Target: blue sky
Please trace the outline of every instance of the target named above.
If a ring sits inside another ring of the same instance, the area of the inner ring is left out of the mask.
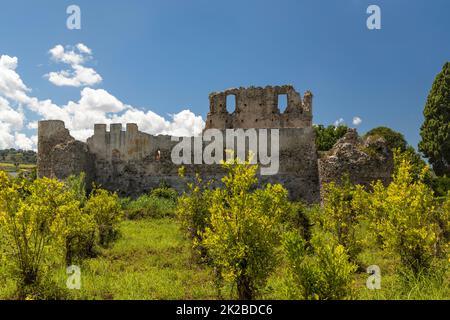
[[[0,94],[8,103],[9,109],[22,114],[22,126],[9,124],[3,119],[3,132],[18,140],[28,138],[35,142],[33,121],[52,117],[49,110],[40,113],[39,108],[45,108],[44,100],[51,99],[52,105],[65,109],[99,107],[109,119],[113,119],[113,111],[130,112],[129,116],[116,119],[153,121],[154,113],[166,118],[166,124],[159,118],[144,126],[151,133],[176,131],[176,125],[198,126],[198,115],[205,119],[208,111],[208,93],[232,87],[292,84],[301,92],[311,90],[314,95],[314,123],[331,124],[342,117],[349,126],[356,115],[363,120],[357,129],[362,133],[376,126],[389,126],[403,133],[413,146],[418,144],[423,107],[433,80],[445,62],[450,60],[450,18],[450,2],[446,0],[388,0],[340,0],[292,0],[235,0],[95,1],[15,0],[0,4],[0,55],[17,58],[17,65],[14,71],[28,89],[27,95],[39,101],[32,107],[30,100],[21,100],[1,91],[1,73],[0,78]],[[101,77],[102,81],[91,85],[59,86],[49,81],[48,73],[70,70],[71,66],[51,55],[49,50],[60,44],[69,53],[80,42],[92,50],[82,64]],[[371,4],[380,5],[382,17],[382,29],[370,31],[366,26],[366,9]],[[66,29],[66,7],[76,3],[81,9],[82,30]],[[88,135],[89,119],[84,119],[86,126],[76,126],[80,137]],[[105,98],[112,109],[93,103]],[[3,145],[11,144],[11,139],[4,138]],[[179,114],[178,120],[170,119],[173,114]],[[84,89],[85,101],[81,101],[80,95]],[[5,58],[10,70],[13,63]],[[142,114],[130,111],[144,110]],[[179,115],[183,109],[190,112]]]

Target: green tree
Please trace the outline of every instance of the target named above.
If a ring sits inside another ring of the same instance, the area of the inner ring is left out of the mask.
[[[257,182],[256,173],[257,167],[246,162],[233,161],[223,164],[229,173],[221,180],[225,186],[214,190],[211,195],[210,220],[210,226],[206,228],[202,238],[204,244],[213,263],[221,273],[224,280],[236,284],[238,298],[245,300],[253,299],[265,285],[268,277],[274,269],[277,263],[277,248],[281,241],[281,233],[279,229],[283,214],[288,210],[287,190],[280,185],[268,185],[263,189],[252,190]]]
[[[367,208],[369,217],[371,221],[370,225],[372,230],[381,237],[384,248],[389,252],[399,257],[402,263],[403,270],[411,272],[415,275],[433,271],[433,263],[438,256],[445,256],[446,246],[444,235],[447,231],[448,213],[444,206],[442,210],[436,204],[432,189],[423,182],[428,167],[424,168],[418,180],[414,179],[413,165],[406,159],[402,159],[397,170],[394,174],[392,183],[386,187],[379,181],[373,185],[373,192],[369,195]]]
[[[425,119],[420,132],[422,139],[419,144],[419,149],[429,161],[437,175],[450,175],[450,62],[446,62],[441,72],[436,77],[434,81],[423,112]]]
[[[326,151],[330,150],[339,139],[344,136],[347,131],[348,127],[344,125],[335,126],[330,124],[327,128],[322,125],[316,125],[314,126],[316,137],[316,145],[318,151]]]
[[[365,134],[365,137],[374,136],[381,137],[385,139],[388,145],[388,146],[392,151],[396,149],[400,149],[401,153],[407,149],[408,145],[403,135],[403,134],[400,133],[391,129],[391,128],[381,126],[372,129]]]

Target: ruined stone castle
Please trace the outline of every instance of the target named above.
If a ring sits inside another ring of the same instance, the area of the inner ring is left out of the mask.
[[[368,185],[371,181],[381,179],[385,184],[389,181],[392,168],[392,156],[382,139],[361,139],[354,130],[350,130],[330,151],[319,157],[316,149],[314,129],[312,125],[312,93],[308,91],[302,97],[291,85],[277,86],[238,88],[209,94],[210,110],[207,117],[205,129],[279,129],[279,169],[277,175],[259,175],[260,185],[268,183],[281,183],[287,188],[291,199],[314,203],[320,201],[321,185],[326,182],[339,181],[344,174],[348,174],[352,182]],[[95,124],[94,135],[88,139],[86,143],[74,139],[62,121],[55,120],[39,121],[38,130],[38,175],[62,179],[66,178],[70,175],[85,172],[88,185],[94,182],[102,187],[125,196],[137,196],[159,186],[163,181],[181,192],[185,187],[185,183],[178,175],[179,166],[173,163],[171,157],[172,150],[177,143],[170,136],[162,135],[155,136],[141,132],[136,124],[127,124],[125,129],[121,124],[111,124],[108,129],[106,124]],[[220,165],[190,164],[184,165],[187,177],[192,177],[198,172],[203,179],[214,180],[219,184],[224,172]],[[287,98],[287,108],[282,112],[279,107],[279,96],[284,94]],[[230,96],[235,99],[235,110],[231,113],[227,111],[227,101]]]

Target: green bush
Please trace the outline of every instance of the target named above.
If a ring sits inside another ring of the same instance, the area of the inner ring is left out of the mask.
[[[277,249],[281,240],[279,229],[283,215],[288,209],[287,190],[280,185],[268,185],[263,189],[253,189],[257,181],[256,173],[257,167],[245,162],[234,161],[223,164],[229,173],[221,180],[225,185],[223,189],[212,190],[210,212],[210,224],[202,235],[202,244],[207,249],[208,255],[224,280],[234,285],[239,299],[254,299],[266,285],[268,277],[274,270],[278,262],[277,255]]]
[[[146,218],[156,218],[171,217],[175,216],[176,203],[170,198],[162,197],[158,197],[152,194],[153,195],[143,195],[138,198],[134,200],[127,199],[122,201],[122,206],[125,212],[126,218],[132,220]]]
[[[443,176],[437,176],[432,179],[431,186],[436,196],[441,197],[445,197],[450,190],[450,177],[449,177],[445,175]]]
[[[356,271],[357,267],[349,261],[349,257],[344,247],[338,243],[331,235],[318,233],[314,235],[309,247],[304,239],[295,232],[292,231],[285,234],[283,242],[283,247],[288,263],[289,277],[287,283],[287,290],[290,298],[314,300],[334,300],[352,298],[352,285],[353,273]]]
[[[202,236],[206,229],[210,224],[210,217],[211,215],[209,210],[211,205],[211,191],[209,188],[209,182],[204,182],[199,175],[196,175],[194,182],[187,184],[187,192],[183,193],[178,199],[176,212],[177,218],[180,222],[182,228],[194,242],[194,247],[199,251],[202,258],[206,258],[206,252],[201,244],[203,239]],[[180,176],[184,178],[183,167],[180,171]]]
[[[313,218],[313,222],[323,230],[332,233],[336,238],[338,243],[345,247],[353,262],[357,262],[357,256],[362,249],[362,245],[361,241],[358,237],[358,232],[360,221],[363,215],[363,210],[360,206],[360,196],[362,193],[362,186],[356,186],[351,183],[348,177],[344,177],[341,183],[337,184],[333,182],[323,186],[324,190],[324,194],[323,207],[319,210],[315,211],[316,215]]]
[[[318,151],[328,151],[334,146],[336,142],[346,134],[348,127],[344,125],[335,126],[330,124],[327,128],[322,125],[314,125],[315,134],[317,139],[315,140]]]
[[[150,195],[159,198],[163,198],[171,201],[175,203],[176,202],[178,197],[178,193],[175,189],[168,187],[160,187],[153,189],[150,193]]]
[[[27,288],[39,285],[54,266],[62,264],[65,248],[65,235],[70,232],[71,226],[66,223],[65,216],[78,216],[80,212],[79,203],[75,198],[72,193],[66,190],[63,184],[55,180],[44,178],[35,180],[29,185],[23,180],[10,179],[5,173],[0,172],[0,227],[2,231],[2,250],[12,264],[11,268],[12,276],[16,279],[20,297],[25,298]]]
[[[123,216],[123,212],[120,203],[118,195],[115,193],[111,193],[105,190],[99,189],[94,189],[92,192],[83,209],[84,213],[93,218],[96,224],[98,239],[98,243],[102,246],[108,246],[112,241],[116,239],[119,233],[119,224]]]
[[[445,225],[449,218],[449,213],[445,208],[441,210],[434,197],[432,189],[425,184],[423,180],[426,175],[428,168],[424,168],[419,180],[415,181],[413,164],[406,159],[402,159],[390,185],[386,187],[379,182],[373,185],[373,192],[368,195],[368,215],[370,219],[370,226],[373,232],[382,238],[384,250],[399,258],[402,264],[401,268],[416,275],[426,272],[433,272],[433,266],[436,258],[446,254],[441,251],[446,249],[445,238],[441,235],[445,234]]]

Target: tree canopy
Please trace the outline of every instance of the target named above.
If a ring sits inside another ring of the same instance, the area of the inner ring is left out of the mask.
[[[419,144],[419,149],[429,161],[437,175],[450,174],[450,62],[446,62],[441,72],[436,76],[431,89],[423,112],[425,119],[420,132],[422,139]]]

